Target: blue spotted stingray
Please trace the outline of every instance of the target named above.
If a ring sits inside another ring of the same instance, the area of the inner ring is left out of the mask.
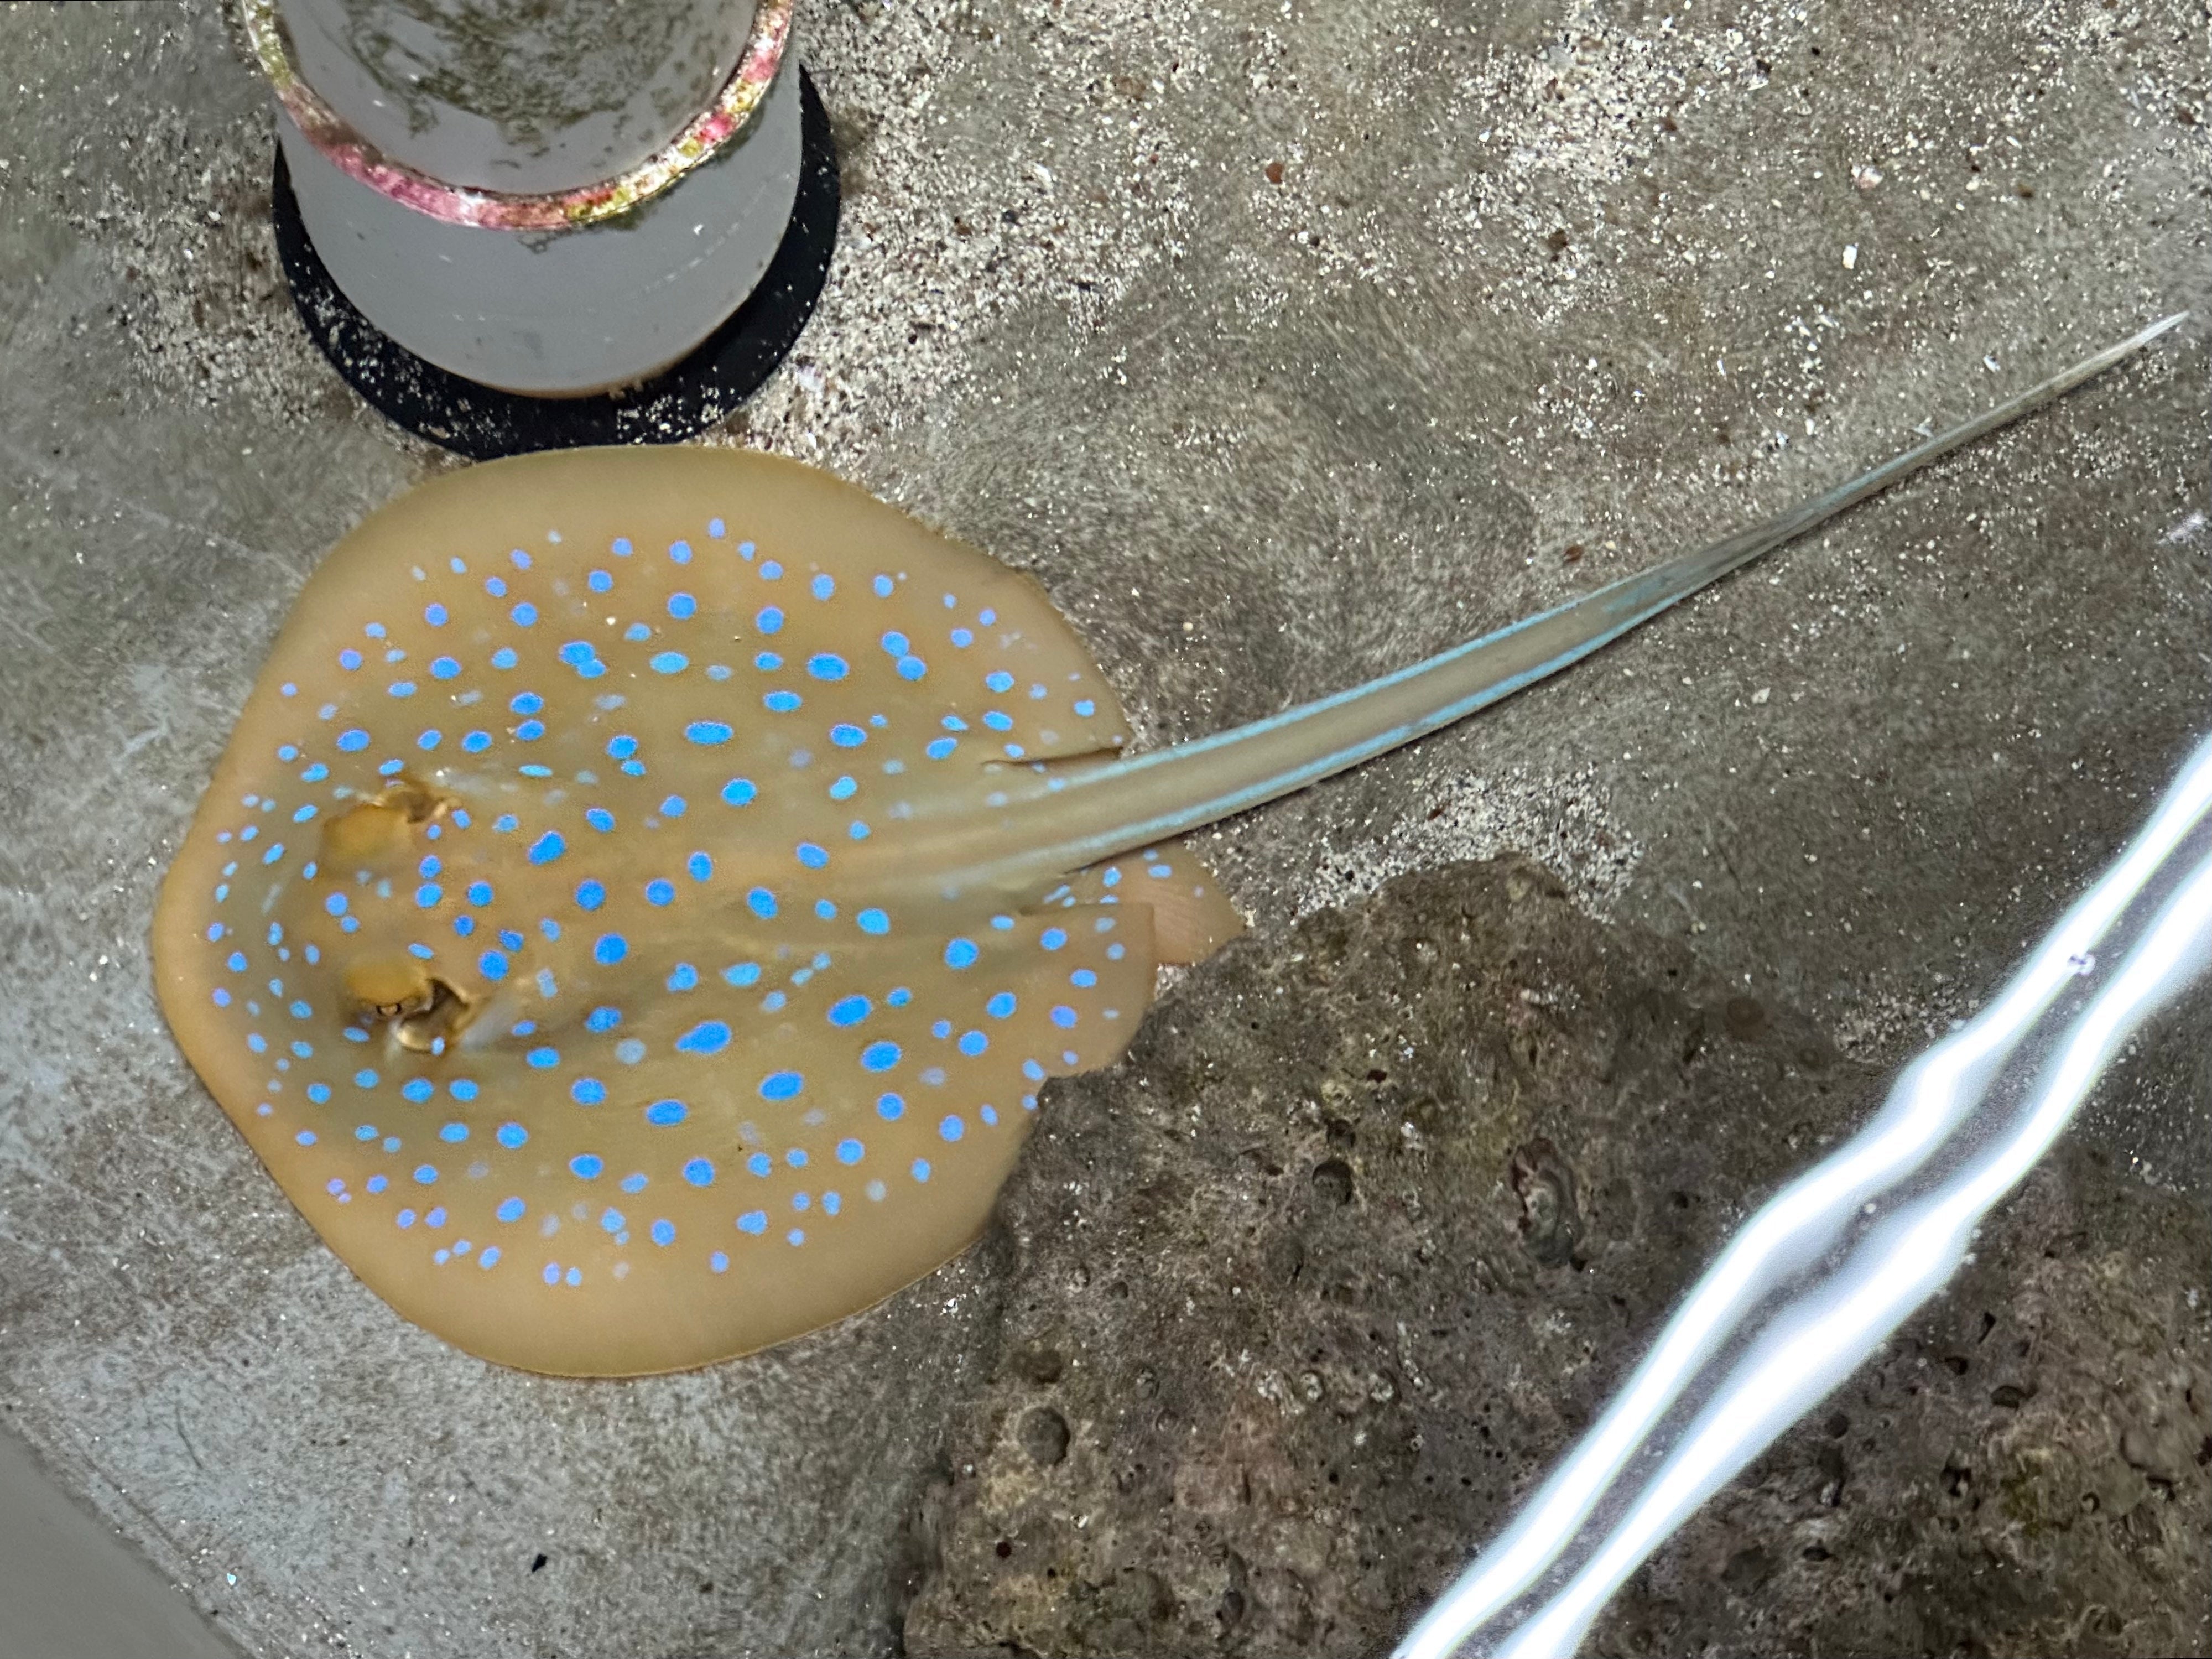
[[[501,461],[441,477],[379,512],[339,544],[300,594],[164,886],[154,938],[164,1012],[191,1063],[288,1194],[352,1270],[404,1316],[479,1356],[548,1373],[617,1376],[690,1367],[763,1347],[865,1308],[951,1258],[980,1231],[1053,1078],[1111,1064],[1138,1027],[1161,963],[1199,960],[1242,923],[1178,837],[1441,727],[1570,665],[1690,593],[2136,350],[2173,319],[1801,507],[1393,675],[1220,735],[1130,758],[1118,702],[1074,634],[1032,581],[821,471],[757,453],[686,449],[585,451]]]

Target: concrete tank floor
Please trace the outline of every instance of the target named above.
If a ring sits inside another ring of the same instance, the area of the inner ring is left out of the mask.
[[[1975,0],[1875,14],[1838,0],[1328,7],[1261,0],[826,4],[804,9],[799,38],[843,149],[846,215],[828,292],[792,361],[718,441],[760,444],[826,465],[1039,577],[1092,644],[1150,744],[1197,734],[1355,682],[1783,507],[2165,313],[2199,313],[2142,361],[1741,576],[1559,681],[1346,779],[1225,827],[1204,847],[1267,939],[1403,871],[1513,849],[1542,860],[1584,912],[1679,940],[1747,996],[1801,1011],[1858,1066],[1889,1066],[1968,1010],[2127,833],[2209,717],[2212,592],[2206,453],[2212,161],[2201,9],[2172,0]],[[933,1555],[923,1495],[993,1360],[1010,1260],[990,1244],[861,1319],[757,1359],[632,1385],[564,1383],[489,1369],[398,1322],[314,1241],[185,1067],[154,1006],[144,946],[155,885],[291,597],[325,549],[373,507],[455,463],[361,409],[296,325],[268,234],[271,102],[207,7],[0,5],[0,748],[11,781],[0,822],[0,1414],[67,1491],[252,1654],[581,1656],[896,1651]],[[2201,1190],[2212,1156],[2212,1000],[2201,992],[2143,1041],[2077,1128],[2136,1181]]]

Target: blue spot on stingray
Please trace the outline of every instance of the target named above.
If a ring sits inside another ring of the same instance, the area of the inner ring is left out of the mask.
[[[696,598],[686,592],[678,592],[671,595],[666,603],[667,611],[672,617],[680,620],[691,618],[698,610]]]
[[[824,920],[834,920],[837,913],[834,902],[825,898],[817,900],[813,907],[815,915],[819,918]]]
[[[808,658],[807,671],[812,677],[828,683],[843,679],[849,672],[849,665],[843,658],[832,653],[817,653]]]
[[[1014,684],[1014,676],[1003,670],[996,670],[986,675],[985,685],[994,692],[1003,693],[1012,689]]]
[[[471,903],[480,907],[490,902],[494,896],[494,890],[489,883],[479,880],[471,884],[465,890],[466,896]]]
[[[726,804],[734,806],[742,806],[752,801],[757,794],[756,786],[748,779],[738,777],[729,780],[720,792],[720,798]]]
[[[575,901],[579,907],[587,911],[596,910],[605,902],[605,890],[603,884],[596,879],[586,879],[575,889]]]
[[[949,757],[957,749],[957,739],[948,736],[932,740],[925,748],[925,753],[930,758],[939,760]]]
[[[747,905],[753,914],[764,920],[775,917],[777,913],[777,902],[775,896],[769,889],[756,887],[749,891],[746,896]]]
[[[623,1016],[618,1009],[606,1005],[593,1009],[586,1019],[586,1029],[595,1033],[602,1033],[614,1029],[621,1024]]]
[[[694,1158],[683,1166],[682,1174],[686,1182],[696,1187],[703,1188],[712,1184],[715,1173],[714,1166],[710,1161],[702,1158]]]
[[[764,1152],[756,1152],[750,1155],[746,1161],[746,1168],[754,1176],[764,1178],[772,1173],[773,1163],[770,1158]]]
[[[803,1091],[805,1085],[804,1076],[797,1072],[780,1071],[768,1075],[762,1079],[758,1091],[763,1100],[780,1101],[793,1098]]]
[[[639,746],[637,739],[633,736],[623,734],[611,738],[606,745],[606,753],[612,758],[618,760],[627,759],[635,754]]]
[[[427,729],[418,735],[417,746],[426,751],[434,750],[442,740],[442,733],[436,728]]]
[[[673,1245],[677,1234],[675,1225],[667,1219],[662,1218],[653,1221],[649,1231],[650,1237],[656,1245],[665,1247]]]
[[[471,1102],[478,1097],[480,1091],[478,1084],[472,1079],[462,1079],[452,1082],[448,1086],[448,1092],[456,1099],[465,1103]]]
[[[532,845],[528,853],[529,860],[534,864],[545,864],[558,859],[566,851],[564,840],[557,831],[548,831]]]
[[[848,723],[841,723],[832,726],[830,733],[831,741],[837,746],[848,748],[860,746],[866,742],[866,733],[863,729]]]
[[[510,1196],[501,1202],[495,1211],[495,1217],[500,1222],[510,1224],[519,1219],[526,1213],[526,1206],[524,1201],[518,1197]]]
[[[611,832],[616,826],[616,819],[611,812],[602,807],[594,806],[586,811],[585,817],[587,826],[602,834]]]
[[[696,1026],[677,1039],[675,1046],[680,1051],[699,1054],[708,1054],[720,1052],[729,1045],[732,1035],[730,1026],[720,1021],[708,1021]]]
[[[665,675],[678,674],[689,666],[689,659],[683,653],[672,651],[663,651],[650,658],[648,665],[656,672]]]
[[[339,653],[338,660],[341,667],[348,672],[357,670],[362,664],[363,659],[360,651],[349,647]]]
[[[826,573],[819,573],[813,577],[810,584],[810,591],[813,598],[819,601],[826,601],[835,594],[836,584],[834,579]]]
[[[948,1142],[956,1142],[963,1138],[965,1126],[962,1119],[956,1115],[949,1115],[939,1123],[939,1131],[941,1138]]]
[[[448,1143],[459,1143],[467,1139],[470,1133],[468,1127],[461,1122],[449,1122],[442,1127],[439,1133],[440,1139]]]
[[[676,890],[672,884],[665,879],[657,879],[646,884],[644,894],[648,902],[657,906],[664,907],[672,902]]]
[[[735,1224],[738,1230],[750,1235],[757,1236],[764,1232],[767,1224],[767,1218],[764,1212],[756,1210],[741,1214]]]
[[[951,939],[947,945],[944,953],[944,960],[946,965],[957,970],[970,967],[978,958],[980,953],[978,948],[972,941],[962,938]]]
[[[963,1034],[958,1041],[957,1047],[962,1054],[969,1057],[980,1055],[988,1049],[990,1041],[982,1031],[972,1030]]]
[[[1046,928],[1040,937],[1040,942],[1043,949],[1049,951],[1057,951],[1066,945],[1068,937],[1064,930],[1055,927]]]
[[[471,753],[481,753],[491,745],[492,738],[489,733],[480,730],[467,732],[462,739],[462,746],[465,751]]]
[[[999,710],[989,710],[981,716],[983,725],[993,730],[1002,732],[1011,730],[1013,723],[1011,717]]]
[[[741,988],[751,986],[758,982],[762,970],[757,963],[747,962],[732,964],[722,970],[720,975],[728,984]]]
[[[828,1012],[827,1018],[833,1025],[848,1027],[859,1024],[867,1017],[872,1006],[866,995],[854,994],[842,999],[832,1006]]]
[[[896,1042],[880,1041],[868,1045],[862,1050],[860,1059],[864,1069],[873,1072],[887,1071],[896,1066],[901,1056],[901,1049]]]
[[[691,722],[685,729],[685,736],[690,742],[703,746],[714,746],[728,742],[732,735],[732,728],[726,723],[705,720]]]
[[[462,665],[458,660],[449,656],[440,656],[433,659],[428,665],[428,672],[435,679],[445,680],[457,677],[462,671]]]
[[[642,641],[651,637],[652,630],[648,625],[641,622],[634,622],[625,629],[623,637],[627,641],[636,642]]]
[[[669,555],[672,562],[681,564],[689,562],[692,556],[692,550],[687,541],[678,540],[670,545]]]
[[[695,851],[688,856],[686,862],[687,873],[695,880],[703,882],[712,876],[714,866],[711,856],[703,851]]]
[[[682,1123],[688,1115],[688,1109],[683,1102],[671,1098],[654,1102],[646,1109],[645,1115],[649,1122],[664,1127]]]
[[[646,1046],[642,1041],[630,1037],[617,1043],[616,1048],[616,1057],[620,1063],[626,1065],[636,1065],[645,1057]]]
[[[795,849],[795,855],[803,866],[811,869],[823,868],[829,861],[827,852],[817,845],[809,842],[800,842]]]
[[[890,932],[890,925],[887,914],[879,908],[869,908],[860,912],[854,920],[863,933],[880,936]]]
[[[490,660],[494,667],[503,671],[514,669],[519,660],[518,653],[511,647],[503,647],[494,652]]]
[[[986,1012],[994,1018],[1004,1018],[1014,1013],[1017,1004],[1015,997],[1011,992],[1000,991],[991,997],[986,1004]]]
[[[1056,1006],[1051,1009],[1049,1017],[1055,1026],[1064,1030],[1072,1028],[1079,1022],[1075,1009],[1064,1006]]]
[[[514,712],[527,715],[541,712],[544,707],[544,699],[534,692],[525,691],[517,695],[510,700],[510,709]]]
[[[334,916],[344,915],[349,907],[349,901],[343,892],[333,892],[325,898],[324,907],[327,913]]]
[[[358,728],[350,728],[341,732],[336,739],[336,746],[342,751],[355,752],[367,747],[370,740],[369,735],[367,732]]]
[[[895,665],[896,672],[902,679],[910,682],[918,682],[926,677],[927,671],[926,663],[918,656],[909,654],[901,657]]]
[[[534,625],[538,614],[535,607],[527,602],[517,604],[510,611],[510,617],[518,626],[526,628]]]
[[[659,811],[663,816],[672,818],[683,817],[687,810],[687,803],[684,797],[671,794],[659,804]]]
[[[633,551],[633,545],[627,537],[617,537],[613,539],[611,544],[611,550],[616,556],[624,557],[630,556]]]
[[[797,693],[786,690],[777,690],[766,694],[763,700],[764,706],[772,712],[782,713],[793,711],[801,707],[803,700]]]
[[[406,681],[399,681],[390,684],[387,688],[388,694],[397,698],[412,697],[417,689],[413,682]]]
[[[434,1086],[428,1079],[418,1077],[408,1080],[402,1087],[400,1092],[404,1097],[412,1103],[420,1103],[431,1098],[434,1092]]]
[[[434,1165],[426,1164],[417,1167],[413,1172],[413,1178],[419,1184],[428,1185],[434,1183],[438,1177],[439,1171]]]
[[[755,621],[757,630],[765,635],[775,635],[781,629],[784,623],[784,615],[778,607],[769,606],[764,608],[757,614]]]
[[[526,1144],[529,1138],[527,1130],[519,1123],[511,1121],[501,1125],[495,1133],[495,1138],[501,1146],[511,1150],[518,1149]]]
[[[606,1091],[603,1083],[592,1078],[580,1078],[573,1085],[570,1091],[572,1097],[579,1105],[592,1106],[602,1103],[605,1098]]]
[[[911,1166],[910,1172],[917,1182],[927,1182],[931,1176],[931,1166],[926,1159],[915,1159]]]
[[[690,963],[678,963],[665,983],[668,991],[679,993],[689,991],[696,988],[699,981],[698,970]]]
[[[614,581],[610,572],[599,568],[593,568],[587,573],[587,585],[592,592],[603,593],[611,590]]]
[[[1075,970],[1070,976],[1071,982],[1080,988],[1088,988],[1096,985],[1097,977],[1094,971],[1086,968]]]
[[[627,941],[618,934],[602,935],[596,943],[593,951],[594,959],[603,965],[612,965],[622,961],[627,953]]]
[[[527,1064],[536,1069],[549,1069],[557,1066],[561,1059],[558,1051],[551,1047],[540,1047],[530,1050],[526,1057]]]
[[[569,1167],[572,1172],[580,1178],[586,1180],[595,1179],[604,1171],[604,1161],[599,1156],[588,1153],[577,1155],[569,1161]]]

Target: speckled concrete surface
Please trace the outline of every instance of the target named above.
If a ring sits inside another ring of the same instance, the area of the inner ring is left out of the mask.
[[[1078,620],[1152,741],[1178,738],[1353,681],[1771,508],[2170,309],[2212,302],[2212,154],[2202,7],[2174,3],[1690,4],[922,3],[810,5],[801,39],[848,154],[845,237],[815,325],[730,441],[817,459],[1037,574]],[[185,1070],[154,1013],[143,945],[155,880],[293,590],[321,550],[374,505],[450,462],[360,410],[294,325],[267,234],[268,101],[204,7],[0,5],[0,745],[18,782],[0,808],[0,1407],[54,1471],[256,1652],[554,1654],[890,1650],[918,1568],[913,1516],[951,1408],[985,1374],[1003,1282],[981,1255],[862,1321],[763,1361],[614,1390],[496,1374],[399,1325],[311,1242]],[[1540,855],[1586,907],[1674,935],[1762,1002],[1799,1006],[1860,1063],[1887,1065],[1968,1006],[2124,833],[2208,714],[2207,331],[2200,320],[2124,373],[1729,586],[1565,680],[1340,783],[1228,828],[1209,850],[1264,933],[1409,866],[1511,847]],[[2082,1131],[2154,1181],[2212,1166],[2202,994],[2143,1045]]]

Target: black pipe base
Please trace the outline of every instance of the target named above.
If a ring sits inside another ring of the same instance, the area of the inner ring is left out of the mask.
[[[680,442],[726,419],[764,382],[795,344],[821,294],[836,244],[841,204],[837,158],[827,115],[812,81],[801,70],[802,163],[789,227],[758,286],[742,305],[686,357],[659,374],[616,392],[575,398],[535,397],[489,387],[429,363],[392,340],[364,317],[331,276],[305,231],[282,148],[277,149],[271,214],[277,251],[301,320],[322,354],[364,400],[398,426],[475,460],[579,446]]]

